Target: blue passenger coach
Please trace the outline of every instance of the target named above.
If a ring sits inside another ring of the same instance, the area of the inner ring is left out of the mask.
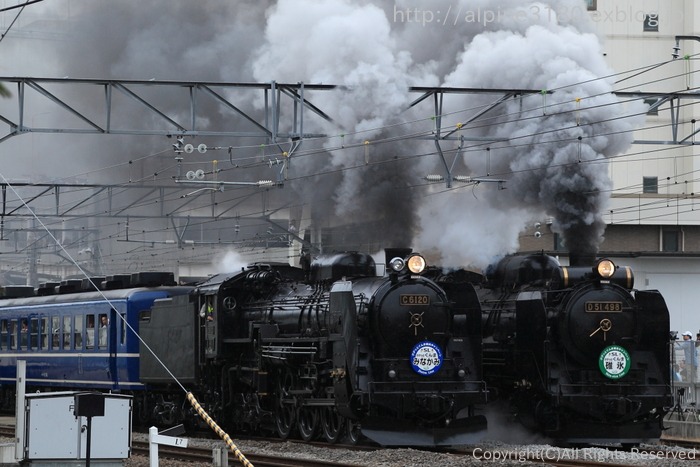
[[[17,360],[22,359],[27,362],[27,390],[51,390],[84,389],[124,391],[135,391],[145,388],[139,381],[139,353],[142,347],[134,332],[138,332],[139,315],[148,312],[156,300],[167,300],[174,296],[188,294],[193,288],[174,285],[72,293],[58,293],[50,295],[0,299],[0,391],[4,408],[14,408]]]

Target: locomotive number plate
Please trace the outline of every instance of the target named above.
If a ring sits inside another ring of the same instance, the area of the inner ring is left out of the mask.
[[[404,306],[415,305],[430,305],[430,298],[428,295],[420,294],[400,294],[400,305]]]
[[[622,312],[622,302],[614,301],[589,301],[585,303],[585,312]]]

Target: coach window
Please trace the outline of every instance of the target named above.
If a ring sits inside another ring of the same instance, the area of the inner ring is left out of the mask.
[[[39,318],[31,318],[29,332],[30,330],[30,349],[39,349]]]
[[[60,317],[56,316],[51,317],[51,321],[52,349],[57,350],[55,349],[60,349]]]
[[[27,318],[23,318],[19,320],[20,342],[20,349],[28,349],[29,345],[29,324]]]
[[[82,349],[82,342],[83,320],[83,316],[75,316],[74,329],[74,349]]]
[[[98,346],[101,350],[107,347],[108,324],[109,324],[107,314],[99,314],[99,332],[98,336],[99,336]]]
[[[17,347],[18,322],[18,321],[13,319],[10,323],[10,348],[16,351]]]
[[[95,315],[86,315],[86,348],[90,349],[94,348],[95,336]]]
[[[63,349],[71,349],[71,317],[66,315],[63,319]]]
[[[8,348],[8,321],[4,319],[0,321],[0,349],[4,350]]]
[[[49,317],[42,317],[41,322],[41,349],[49,349],[48,338],[50,329],[49,322]]]

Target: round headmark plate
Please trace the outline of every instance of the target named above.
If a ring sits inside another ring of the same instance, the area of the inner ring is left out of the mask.
[[[599,359],[599,368],[603,375],[611,379],[618,379],[624,377],[628,372],[631,366],[631,359],[629,354],[623,347],[615,345],[611,345],[602,350]]]
[[[439,370],[443,361],[443,354],[438,345],[430,341],[422,341],[414,346],[411,353],[411,364],[414,371],[421,375],[428,376],[433,374]]]

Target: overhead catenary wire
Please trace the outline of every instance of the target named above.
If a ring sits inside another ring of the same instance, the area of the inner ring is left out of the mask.
[[[371,144],[377,146],[383,144],[388,144],[392,142],[429,136],[430,130],[422,130],[418,132],[407,133],[385,138],[379,138]],[[365,143],[360,141],[355,144],[348,144],[345,142],[337,148],[328,148],[312,149],[306,152],[302,151],[297,152],[296,157],[306,157],[321,154],[326,154],[338,150],[352,149],[353,147],[357,147]],[[490,120],[497,118],[503,119],[504,115],[501,114],[496,117],[483,118],[469,126],[465,125],[461,130],[467,131],[471,129],[476,129],[483,128],[491,124]],[[290,181],[297,180],[302,180],[306,177],[321,176],[335,172],[333,170],[322,172],[318,172],[306,175],[302,175],[296,178],[291,178]],[[608,157],[607,161],[613,161],[619,158],[633,158],[635,154],[641,154],[641,152],[628,152],[621,155]],[[483,143],[475,143],[472,145],[467,145],[462,149],[463,153],[467,154],[471,151],[479,150]],[[167,167],[150,176],[148,175],[141,178],[141,181],[152,178],[155,181],[162,177],[162,174],[167,171]],[[254,156],[248,168],[262,167],[267,162],[263,161],[256,161]],[[555,144],[563,140],[553,139],[549,141],[538,141],[538,144]],[[574,111],[581,111],[580,105],[577,109],[563,110],[556,115],[564,115],[569,112]],[[530,135],[524,135],[520,138],[526,139],[535,135],[543,135],[547,133],[546,130],[539,133],[534,133]],[[435,155],[434,151],[420,153],[424,157],[431,157]],[[517,122],[524,122],[523,116],[505,121]],[[139,205],[146,207],[154,202],[145,201]],[[362,167],[358,166],[348,166],[347,170],[359,169]],[[236,168],[229,168],[220,170],[221,174]],[[407,122],[402,122],[391,127],[396,127],[408,124]],[[202,207],[192,206],[191,209],[193,212]],[[123,189],[128,192],[129,184],[125,184]],[[621,102],[614,102],[606,105],[617,105]],[[589,125],[594,125],[601,122],[588,122]],[[153,156],[147,155],[141,159],[145,160]],[[131,158],[128,163],[132,163],[138,159]],[[615,119],[620,118],[627,118],[631,115],[626,115],[622,117],[615,117]],[[682,107],[687,107],[695,104],[683,104]],[[524,112],[520,112],[519,115],[526,113],[530,109],[525,109]],[[156,153],[161,155],[167,151],[159,151]],[[549,103],[547,103],[550,108],[556,103]],[[651,126],[647,126],[641,129],[647,129],[652,128]],[[555,105],[564,105],[567,103],[557,103]],[[510,147],[519,147],[516,143]],[[195,165],[198,162],[187,162]],[[118,168],[118,164],[110,166]],[[640,129],[633,129],[629,131],[637,131]],[[428,118],[420,120],[426,122]],[[234,147],[227,145],[227,149]],[[655,80],[647,82],[655,82],[660,80]],[[663,125],[657,125],[660,129]],[[593,136],[601,136],[603,135],[597,134]],[[514,138],[510,143],[515,142]],[[523,145],[529,144],[526,141]],[[658,151],[665,151],[665,148]],[[636,100],[631,98],[629,101]],[[92,172],[95,174],[98,170]],[[516,173],[512,171],[511,175]],[[590,96],[583,99],[591,98]],[[669,62],[661,62],[664,64]]]
[[[0,9],[0,13],[2,12],[9,11],[15,9],[20,8],[24,9],[26,6],[44,1],[45,0],[28,0],[27,2],[7,7],[1,8]]]
[[[337,147],[325,147],[322,149],[307,151],[308,152],[300,151],[298,152],[295,157],[306,155],[319,154],[336,149],[348,147],[346,144],[342,144]],[[401,125],[405,125],[417,122],[418,121],[410,121],[376,128],[366,131],[387,131],[391,128]],[[421,135],[427,135],[424,131],[418,134],[406,134],[393,138],[393,140],[408,139],[412,137],[412,136],[417,137]],[[228,146],[225,148],[229,151],[234,149],[237,150],[259,146]],[[581,83],[576,83],[551,90],[554,91],[581,84]],[[488,119],[481,119],[482,125],[486,125],[490,124]],[[258,162],[257,164],[253,164],[250,166],[254,166],[258,165],[261,166],[265,164],[265,162]],[[463,128],[466,129],[480,128],[478,126],[471,126]],[[469,109],[463,109],[453,112],[454,113],[467,111]],[[358,146],[364,143],[359,141],[353,146]],[[596,96],[588,96],[582,99],[589,99]],[[332,135],[326,138],[329,140],[335,138]],[[509,121],[512,122],[523,121],[520,119]],[[308,139],[307,142],[313,142],[315,139]],[[374,143],[382,143],[381,139]],[[582,83],[591,82],[595,80],[590,80]],[[661,62],[662,65],[670,62]],[[662,79],[670,79],[669,77],[665,77]],[[429,120],[426,118],[421,120],[424,121]],[[339,136],[344,137],[344,133]],[[501,114],[499,118],[504,117]],[[525,108],[525,112],[529,111]],[[444,114],[449,116],[449,113]],[[315,140],[322,140],[319,138]],[[597,79],[603,79],[602,77]],[[386,141],[392,141],[387,139]],[[274,154],[270,155],[274,157]],[[255,159],[256,157],[250,158]],[[653,66],[660,65],[658,64]]]
[[[5,31],[5,32],[0,35],[0,42],[5,38],[18,19],[21,14],[24,10],[26,6],[43,1],[44,0],[33,0],[25,2],[25,3],[3,8],[0,9],[0,13],[2,12],[9,11],[15,9],[20,8],[20,10],[15,16]]]

